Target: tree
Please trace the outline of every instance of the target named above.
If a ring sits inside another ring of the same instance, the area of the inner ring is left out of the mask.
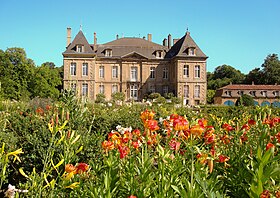
[[[262,67],[262,70],[264,78],[264,84],[276,84],[274,83],[280,84],[280,62],[277,54],[272,54],[268,55],[264,61],[264,62],[261,67]]]
[[[58,98],[60,91],[56,88],[62,83],[60,78],[59,71],[55,69],[55,64],[50,62],[46,62],[41,65],[41,66],[34,69],[34,75],[33,79],[30,83],[31,93],[31,97],[33,98],[37,96],[41,98],[54,98],[52,99]]]
[[[207,89],[207,103],[209,104],[213,104],[214,102],[215,90],[211,90]]]
[[[241,96],[237,99],[237,100],[235,104],[237,106],[254,106],[254,99],[250,96],[246,94],[245,94]]]
[[[116,93],[112,93],[111,98],[112,96],[112,100],[115,102],[118,101],[122,101],[122,103],[125,99],[125,94],[122,92],[114,92]]]
[[[30,95],[29,84],[32,79],[35,66],[33,60],[27,58],[24,48],[8,48],[4,53],[1,49],[0,56],[0,79],[4,97],[10,99],[14,99],[18,100],[23,99],[28,99]]]
[[[263,72],[259,69],[261,68],[256,68],[252,70],[246,75],[244,82],[246,84],[252,84],[250,83],[254,82],[254,84],[264,84],[263,79],[264,81],[263,76]]]
[[[213,75],[213,79],[222,79],[226,78],[231,79],[232,83],[237,84],[239,84],[243,82],[245,76],[240,71],[235,69],[234,67],[227,65],[221,65],[223,66],[218,66],[215,70]]]

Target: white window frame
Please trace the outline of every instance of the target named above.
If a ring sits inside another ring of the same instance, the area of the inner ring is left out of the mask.
[[[118,66],[112,66],[112,78],[118,78]]]
[[[195,48],[194,47],[190,47],[189,49],[188,47],[188,55],[191,56],[195,56]]]
[[[103,66],[99,66],[99,78],[104,78],[105,76],[105,67]]]
[[[194,88],[194,97],[196,98],[200,98],[200,85],[195,85]]]
[[[70,75],[72,76],[76,76],[77,72],[77,66],[76,62],[71,62],[70,67]]]
[[[163,94],[167,94],[169,90],[168,89],[168,85],[163,85],[162,90],[163,90]]]
[[[82,86],[82,96],[88,96],[88,83],[83,83]]]
[[[71,83],[70,86],[71,90],[75,92],[76,94],[77,88],[77,84],[75,83]]]
[[[112,94],[118,92],[118,85],[114,84],[113,86],[112,84]]]
[[[137,82],[138,72],[138,68],[136,67],[131,67],[130,75],[131,79],[131,81],[135,82],[136,80]]]
[[[110,49],[106,49],[105,52],[105,56],[108,57],[112,57],[112,50]]]
[[[138,98],[138,86],[136,85],[130,85],[130,98],[134,100],[137,100]]]
[[[156,68],[157,67],[150,67],[150,79],[155,79],[155,78],[156,74],[155,76]]]
[[[189,98],[189,85],[184,85],[183,89],[184,93],[183,91],[184,97],[185,98]]]
[[[83,63],[82,68],[82,76],[88,76],[88,63]]]
[[[83,51],[83,45],[78,45],[76,46],[76,50],[78,53],[82,53]]]
[[[156,92],[156,88],[155,85],[150,85],[149,88],[149,92],[151,93],[155,93]]]
[[[100,94],[104,94],[105,92],[105,88],[103,84],[99,85],[99,92]]]
[[[184,65],[183,68],[183,76],[184,78],[188,78],[189,76],[189,65]]]
[[[200,78],[200,65],[195,65],[195,78]]]

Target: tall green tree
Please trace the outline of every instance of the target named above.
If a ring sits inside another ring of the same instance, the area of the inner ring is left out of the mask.
[[[43,63],[40,67],[36,67],[34,71],[34,74],[33,79],[30,84],[30,88],[32,89],[31,94],[31,98],[37,97],[46,98],[58,98],[60,92],[57,88],[61,83],[61,79],[59,74],[59,70],[55,69],[55,64],[51,62],[45,62],[47,63]]]
[[[35,66],[33,60],[27,58],[24,48],[18,48],[8,48],[4,53],[1,49],[0,56],[0,75],[1,87],[3,94],[5,98],[13,99],[17,100],[28,99],[30,95],[29,87],[28,86],[32,78]]]
[[[246,84],[252,84],[250,83],[254,82],[254,84],[264,84],[263,79],[264,81],[263,72],[259,69],[261,68],[256,68],[252,70],[246,75],[244,82]]]
[[[276,84],[274,83],[280,84],[280,62],[277,54],[269,54],[264,61],[264,62],[261,67],[263,72],[264,80],[263,79],[264,84]]]
[[[227,78],[231,80],[233,84],[238,84],[242,83],[245,77],[245,75],[238,70],[231,66],[227,65],[217,66],[213,74],[213,79],[223,79]]]

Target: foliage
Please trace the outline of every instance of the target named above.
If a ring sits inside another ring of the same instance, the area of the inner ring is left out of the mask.
[[[153,93],[149,94],[148,98],[151,99],[156,99],[160,97],[161,97],[160,93]]]
[[[104,94],[100,93],[96,95],[96,98],[95,103],[105,103],[106,101],[106,96]]]
[[[114,102],[119,101],[124,102],[125,98],[125,94],[122,92],[114,92],[116,93],[112,93],[112,99]]]
[[[207,93],[207,97],[206,95],[207,100],[207,104],[213,104],[214,102],[215,90],[209,90],[208,88]]]
[[[266,84],[276,84],[274,83],[280,84],[280,75],[279,77],[280,69],[280,61],[277,54],[269,54],[264,61],[264,62],[261,67],[262,67],[263,79],[263,83]]]
[[[245,94],[241,96],[237,99],[237,100],[235,104],[237,106],[254,106],[254,100],[250,95],[246,94]]]

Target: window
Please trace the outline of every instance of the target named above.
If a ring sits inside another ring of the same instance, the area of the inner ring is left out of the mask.
[[[183,89],[184,93],[182,94],[184,94],[184,98],[188,98],[189,96],[189,85],[184,85],[184,91]]]
[[[163,52],[161,51],[156,51],[156,58],[163,58]]]
[[[138,94],[138,86],[136,85],[131,85],[130,88],[130,98],[134,100],[137,100]]]
[[[261,95],[264,97],[267,97],[267,91],[261,91]]]
[[[195,105],[199,105],[200,104],[200,100],[195,100]]]
[[[273,93],[275,97],[279,97],[279,91],[274,91]]]
[[[155,85],[150,85],[149,88],[149,92],[151,93],[155,93],[156,89],[155,90]]]
[[[83,52],[83,46],[81,45],[77,45],[76,47],[76,51],[80,53]]]
[[[244,93],[244,91],[238,91],[237,93],[242,96]]]
[[[137,81],[137,67],[131,67],[131,81]]]
[[[88,63],[83,63],[82,68],[82,75],[84,76],[88,76]]]
[[[188,55],[190,56],[194,56],[195,54],[195,48],[194,47],[190,47],[189,49],[188,47]]]
[[[163,79],[168,79],[168,68],[163,68]]]
[[[199,98],[200,96],[200,85],[195,85],[194,90],[194,96],[195,98]]]
[[[256,97],[256,91],[251,91],[248,93],[254,97]]]
[[[112,85],[112,93],[114,93],[118,92],[118,85]]]
[[[200,65],[195,65],[195,78],[200,78]]]
[[[188,78],[189,76],[189,65],[184,65],[183,72],[183,76],[184,78]]]
[[[225,91],[225,95],[227,96],[231,96],[232,94],[232,92],[230,91]]]
[[[150,77],[151,79],[155,79],[155,67],[151,67],[150,70]]]
[[[99,92],[100,94],[104,94],[105,92],[104,85],[99,85]]]
[[[77,86],[76,83],[71,83],[70,87],[71,85],[71,90],[76,93]]]
[[[82,96],[87,96],[88,94],[88,84],[87,83],[83,83],[82,86]]]
[[[74,62],[72,62],[70,66],[70,74],[71,76],[75,76],[76,74],[76,63]]]
[[[104,72],[105,74],[104,67],[105,66],[100,66],[99,69],[99,76],[100,78],[104,78]]]
[[[168,92],[168,85],[164,85],[163,88],[163,94],[167,94]]]
[[[106,49],[105,52],[105,56],[107,57],[111,57],[112,55],[112,50],[110,49]]]
[[[118,66],[113,66],[112,69],[112,78],[118,78]]]

